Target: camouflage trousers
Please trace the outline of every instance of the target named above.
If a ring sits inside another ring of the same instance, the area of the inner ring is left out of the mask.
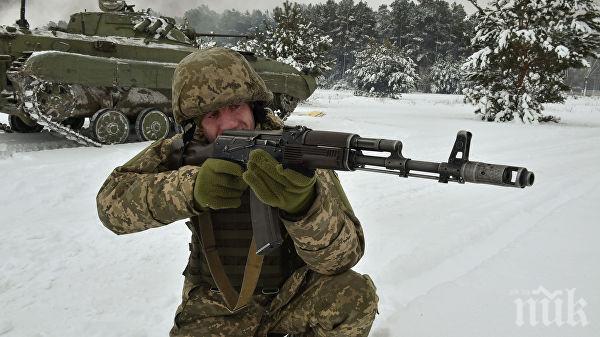
[[[254,295],[248,306],[234,313],[230,313],[218,292],[211,290],[209,286],[199,285],[193,286],[186,282],[187,291],[184,286],[184,299],[175,316],[175,324],[170,333],[170,337],[205,337],[212,336],[235,337],[265,337],[269,334],[288,334],[295,337],[325,336],[329,337],[342,336],[347,337],[368,335],[377,311],[378,298],[374,284],[368,276],[359,274],[351,270],[335,275],[321,275],[303,268],[301,272],[296,271],[285,283],[277,295]]]

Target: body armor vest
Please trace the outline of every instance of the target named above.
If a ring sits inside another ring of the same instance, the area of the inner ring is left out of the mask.
[[[211,216],[218,253],[225,270],[233,286],[239,291],[241,286],[248,252],[252,237],[252,229],[250,217],[249,193],[245,192],[242,198],[242,204],[239,208],[211,211]],[[260,291],[279,288],[292,272],[303,264],[301,260],[297,255],[291,239],[280,222],[285,240],[280,247],[264,257],[256,291]],[[194,282],[209,284],[214,287],[216,286],[209,269],[199,238],[199,229],[194,228],[194,224],[190,222],[188,226],[192,227],[192,237],[190,245],[190,258],[184,274]]]
[[[225,271],[235,289],[240,291],[249,248],[253,237],[250,207],[250,195],[248,190],[242,195],[240,207],[233,209],[209,210],[212,222],[217,250]],[[297,254],[292,240],[281,221],[279,222],[284,241],[280,247],[264,257],[258,282],[255,293],[276,291],[295,270],[305,264]],[[204,254],[200,238],[200,231],[193,222],[186,222],[192,232],[191,243],[189,244],[190,256],[184,275],[195,284],[202,283],[216,287]],[[183,156],[183,142],[174,142],[173,149],[168,165],[172,170],[187,164],[200,165],[207,158],[199,152],[195,152],[193,148]]]

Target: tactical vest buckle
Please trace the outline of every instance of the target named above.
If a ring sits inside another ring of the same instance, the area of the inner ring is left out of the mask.
[[[280,289],[276,287],[272,288],[262,288],[261,292],[265,295],[271,295],[279,293],[279,291]]]

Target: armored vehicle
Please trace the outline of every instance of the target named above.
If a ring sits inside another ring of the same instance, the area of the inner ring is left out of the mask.
[[[142,141],[160,139],[174,130],[171,107],[171,79],[175,66],[182,58],[198,49],[197,37],[211,34],[200,34],[177,25],[173,18],[152,16],[147,12],[134,12],[133,6],[121,1],[99,0],[100,12],[83,12],[72,14],[66,28],[54,27],[47,30],[30,30],[25,17],[25,0],[21,2],[21,17],[15,26],[0,26],[0,112],[9,114],[10,130],[17,132],[38,132],[45,128],[85,145],[120,143],[135,139]],[[242,53],[276,96],[271,106],[284,118],[295,109],[298,102],[309,97],[316,88],[314,77],[301,73],[289,65],[246,52]],[[243,36],[212,34],[213,36]]]

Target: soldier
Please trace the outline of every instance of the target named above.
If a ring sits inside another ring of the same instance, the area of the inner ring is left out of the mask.
[[[169,139],[155,142],[124,165],[116,168],[101,187],[97,197],[98,214],[103,224],[116,234],[127,234],[165,225],[184,218],[192,218],[187,224],[192,233],[189,262],[184,272],[183,299],[177,310],[170,336],[280,336],[287,333],[296,336],[367,336],[377,311],[378,298],[371,278],[350,270],[364,254],[364,239],[362,229],[346,197],[335,172],[327,170],[300,172],[285,168],[264,150],[252,150],[246,169],[232,162],[200,156],[201,149],[212,142],[222,131],[230,129],[249,129],[266,130],[282,128],[282,122],[265,106],[273,97],[263,81],[240,54],[224,48],[214,48],[196,52],[183,59],[176,68],[173,79],[173,115],[186,131]],[[257,255],[252,233],[249,206],[250,190],[266,204],[279,208],[279,222],[285,240],[279,249],[263,258]]]

